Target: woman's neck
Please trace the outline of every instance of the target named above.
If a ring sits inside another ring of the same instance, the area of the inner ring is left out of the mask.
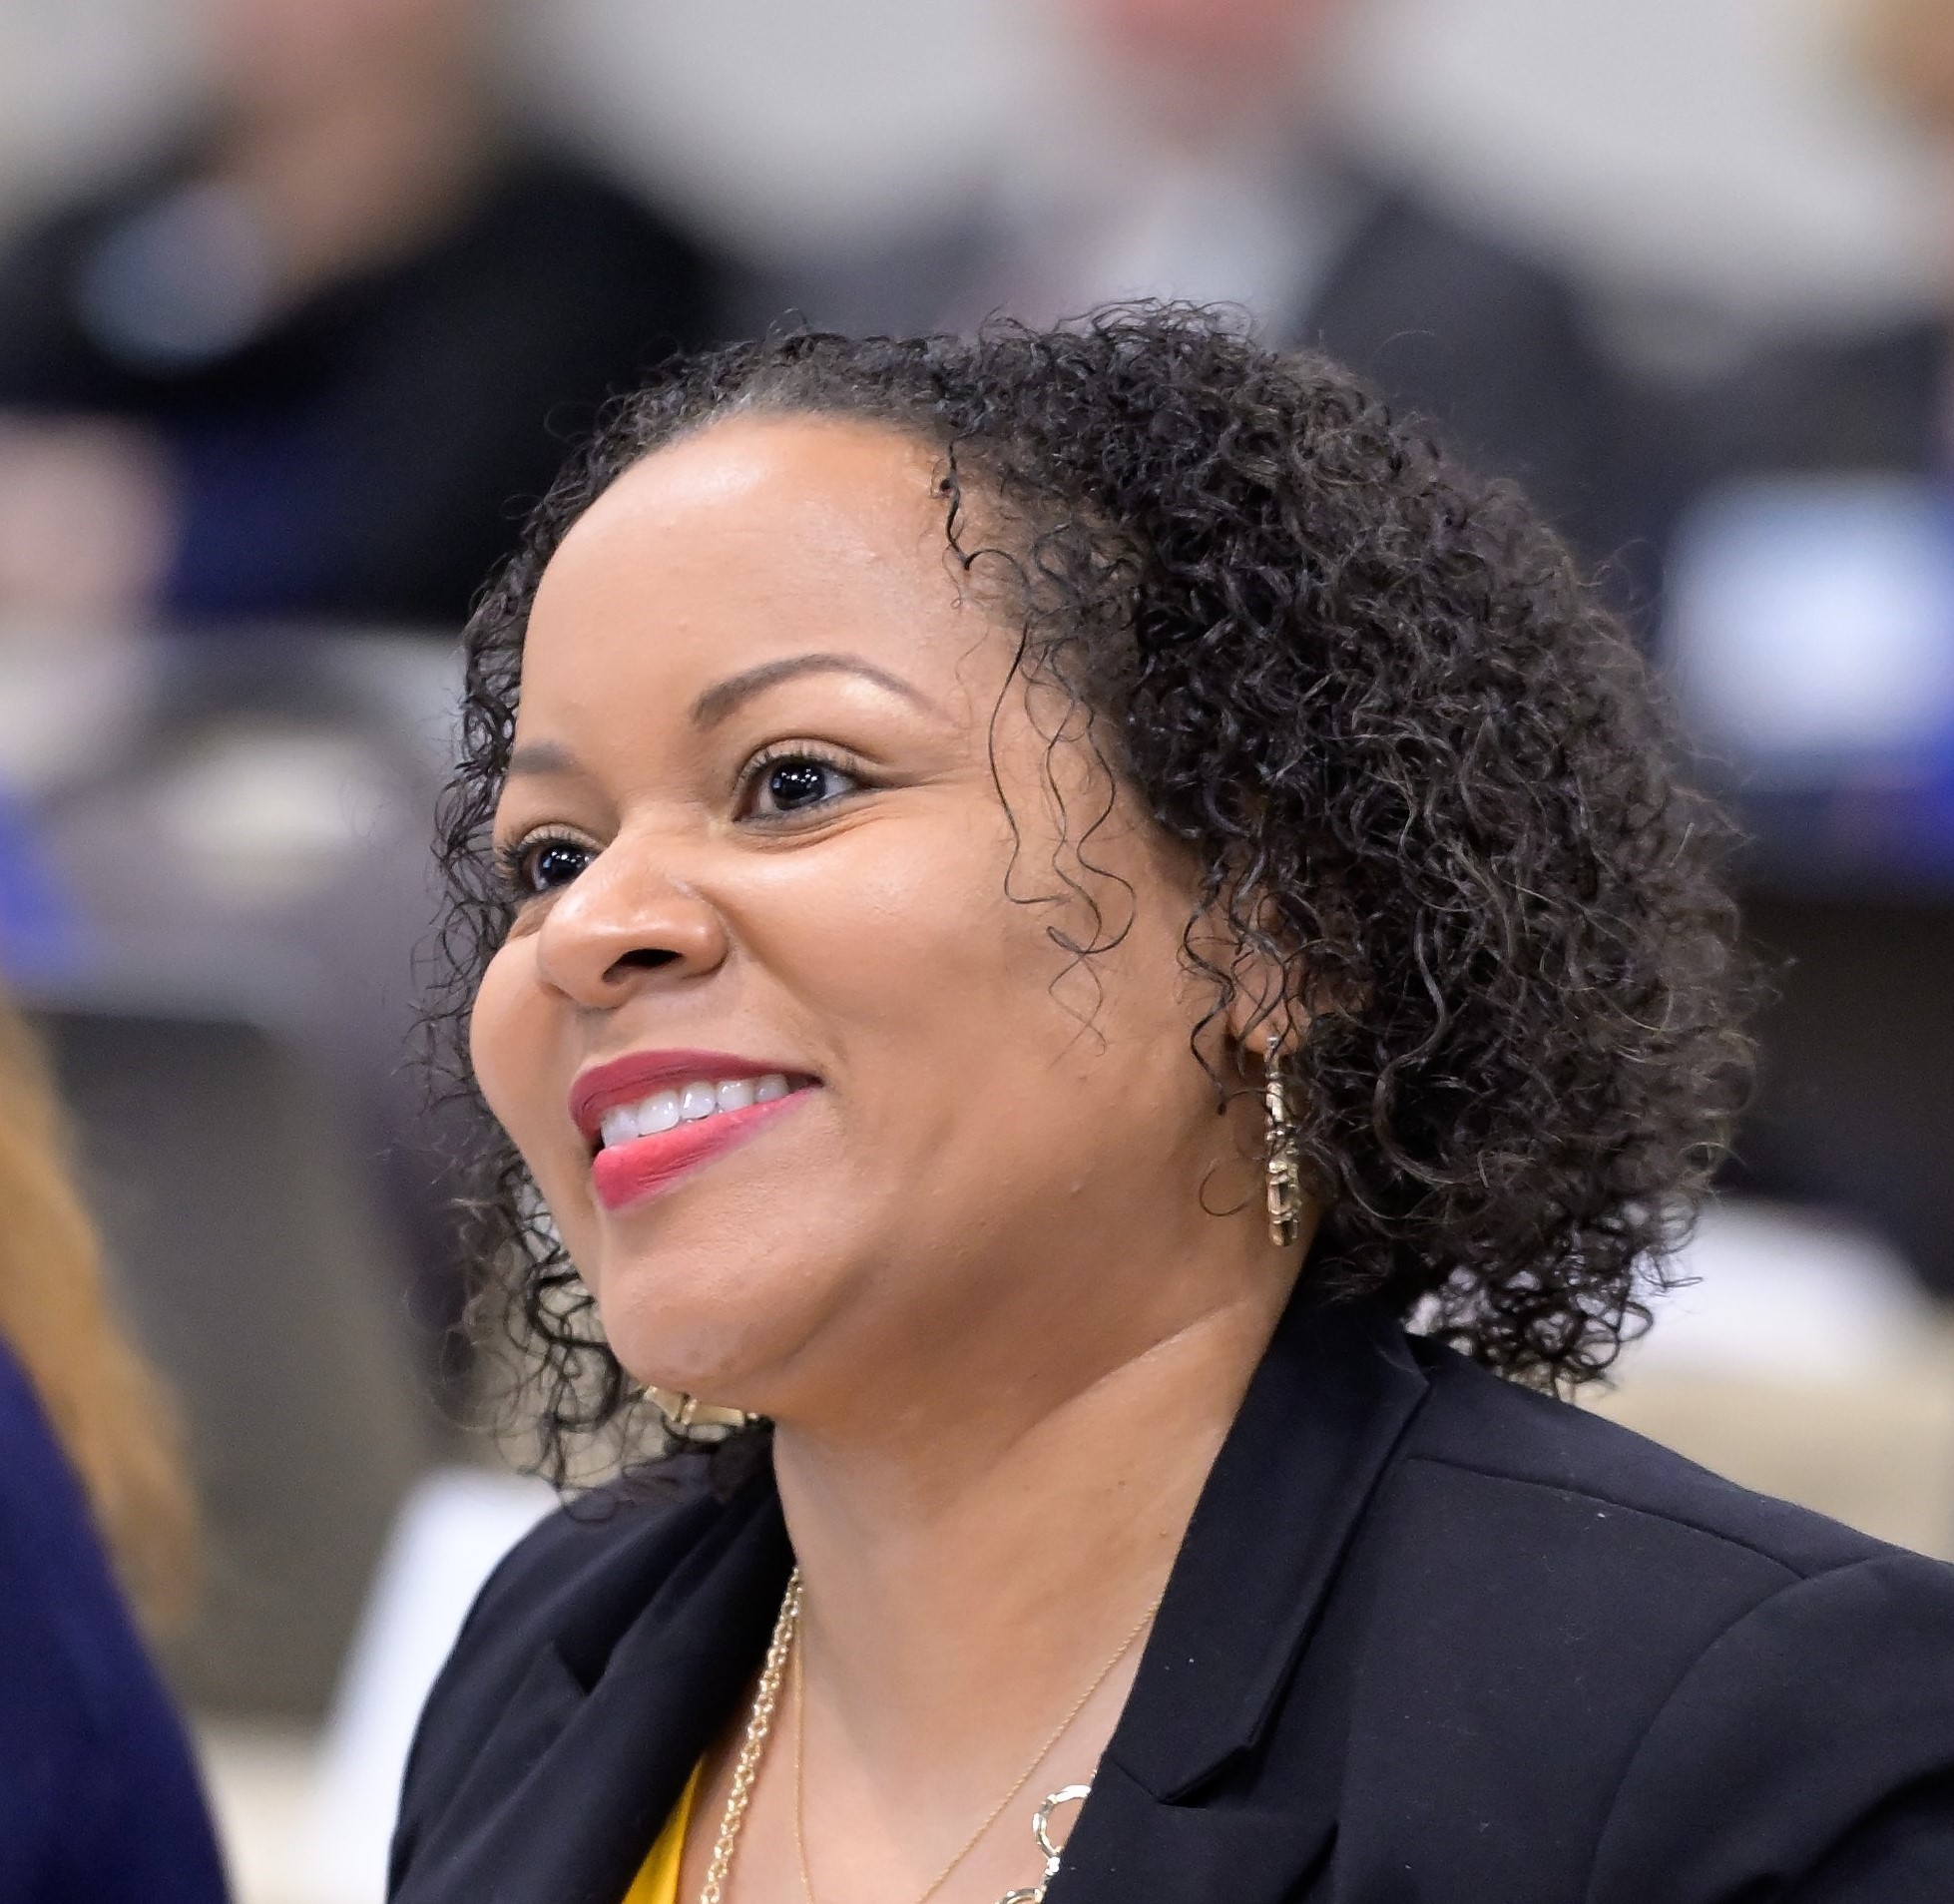
[[[900,1432],[880,1446],[836,1445],[786,1424],[776,1431],[774,1467],[805,1586],[805,1666],[823,1715],[892,1794],[913,1777],[912,1804],[967,1818],[972,1793],[998,1783],[1057,1721],[1161,1594],[1200,1491],[1276,1321],[1286,1286],[1263,1278],[1092,1370],[1075,1388],[1040,1396],[1031,1383],[966,1411],[945,1409],[945,1433]],[[944,1766],[969,1765],[969,1790],[945,1786]]]
[[[911,1904],[958,1858],[939,1904],[994,1898],[1040,1873],[1026,1821],[1046,1794],[1093,1778],[1139,1669],[1142,1633],[1162,1594],[1203,1487],[1292,1288],[1305,1247],[1272,1245],[1256,1201],[1224,1214],[1196,1198],[1179,1221],[1132,1198],[1081,1199],[1073,1212],[1043,1211],[1012,1235],[1013,1260],[938,1275],[919,1263],[873,1284],[884,1296],[827,1331],[818,1358],[786,1369],[773,1396],[775,1476],[803,1584],[801,1624],[776,1737],[760,1762],[735,1898],[797,1895],[796,1818],[820,1903]],[[706,1816],[724,1816],[735,1764],[736,1730],[714,1753],[705,1790]],[[687,1849],[689,1878],[703,1880],[707,1845]],[[996,1231],[972,1244],[997,1249]]]

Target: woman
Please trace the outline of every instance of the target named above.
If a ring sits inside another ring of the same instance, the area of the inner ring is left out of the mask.
[[[181,1612],[192,1507],[167,1411],[152,1374],[122,1334],[105,1298],[96,1236],[67,1177],[53,1090],[23,1024],[0,999],[0,1898],[16,1904],[221,1904],[226,1892],[211,1827],[184,1737],[112,1575],[104,1544],[134,1599],[159,1624]]]
[[[677,1442],[733,1430],[545,1523],[486,1588],[428,1704],[406,1780],[392,1875],[400,1904],[1019,1900],[1104,1904],[1441,1898],[1448,1904],[1945,1897],[1954,1869],[1954,1580],[1940,1567],[1736,1489],[1538,1391],[1603,1369],[1715,1155],[1742,1073],[1718,822],[1665,770],[1665,730],[1632,655],[1519,502],[1457,473],[1322,362],[1276,356],[1187,311],[1141,308],[1071,331],[893,343],[801,335],[700,360],[627,407],[552,498],[472,629],[465,757],[447,818],[455,970],[481,1092],[503,1131],[482,1205],[544,1372],[554,1446],[661,1398]]]

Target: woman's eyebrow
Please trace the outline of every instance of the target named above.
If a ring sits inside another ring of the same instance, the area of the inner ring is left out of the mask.
[[[764,663],[730,677],[703,692],[694,703],[691,715],[695,724],[706,729],[726,719],[746,701],[780,683],[810,673],[846,673],[865,679],[940,717],[940,712],[926,696],[901,678],[862,659],[838,653],[815,652]]]
[[[505,777],[523,775],[564,775],[579,771],[579,763],[568,748],[554,741],[542,740],[518,745],[512,753],[505,770]]]

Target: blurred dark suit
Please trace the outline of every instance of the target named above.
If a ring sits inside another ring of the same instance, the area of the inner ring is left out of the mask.
[[[1635,401],[1623,375],[1596,341],[1577,293],[1565,278],[1405,194],[1375,190],[1310,301],[1281,322],[1284,341],[1317,347],[1361,373],[1399,408],[1429,418],[1448,445],[1481,471],[1517,480],[1592,562],[1614,559],[1638,537],[1652,534],[1663,503],[1645,464],[1630,461]]]
[[[1568,279],[1407,191],[1342,167],[1299,164],[1267,193],[1263,217],[1278,229],[1286,205],[1302,268],[1277,272],[1287,287],[1274,298],[1256,298],[1246,282],[1202,294],[1248,302],[1266,336],[1287,346],[1320,348],[1359,373],[1401,412],[1422,416],[1449,447],[1485,472],[1519,481],[1591,564],[1617,565],[1615,595],[1626,604],[1650,595],[1654,553],[1680,486],[1663,450],[1671,432],[1647,419],[1653,406],[1600,340],[1582,296]],[[791,304],[819,323],[856,331],[966,330],[994,311],[1037,322],[1077,313],[1107,291],[1086,283],[1076,256],[1090,245],[1091,232],[1018,230],[999,207],[984,204],[873,254],[811,264],[772,289],[775,305]],[[1244,277],[1259,260],[1243,256]]]
[[[407,254],[337,282],[202,350],[154,334],[160,315],[140,294],[146,260],[163,293],[199,299],[194,262],[151,258],[194,175],[179,166],[148,175],[50,221],[0,258],[0,411],[114,417],[152,426],[176,467],[184,523],[161,607],[185,619],[278,616],[457,625],[493,563],[509,546],[520,509],[542,492],[599,403],[677,345],[707,342],[719,327],[717,271],[688,239],[610,185],[566,162],[532,154],[507,157],[452,224]]]

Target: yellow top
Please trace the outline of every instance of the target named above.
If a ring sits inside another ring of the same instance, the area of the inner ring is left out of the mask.
[[[624,1904],[679,1904],[679,1884],[685,1841],[701,1770],[696,1766],[676,1805],[625,1898]]]

